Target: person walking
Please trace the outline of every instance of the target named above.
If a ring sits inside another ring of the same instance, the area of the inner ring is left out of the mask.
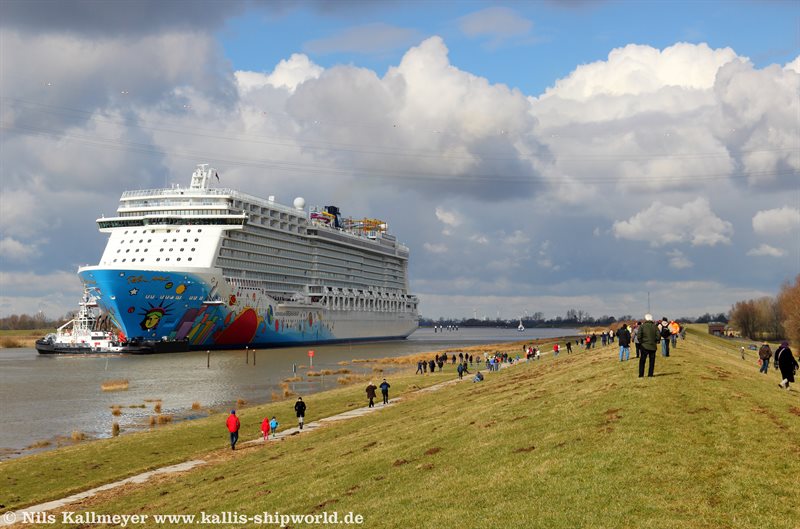
[[[266,441],[268,440],[270,432],[269,418],[265,417],[262,422],[261,426],[261,430],[263,434],[263,440]]]
[[[572,350],[571,340],[567,340],[566,343],[566,347],[568,355],[569,354],[573,351]]]
[[[795,382],[794,373],[799,367],[797,362],[794,357],[787,341],[783,341],[775,353],[775,361],[781,373],[783,379],[778,385],[782,388],[789,390],[790,383]]]
[[[617,335],[619,346],[619,361],[623,361],[623,355],[624,357],[624,361],[629,361],[631,334],[627,327],[628,326],[624,322],[622,326],[617,333]]]
[[[383,399],[383,404],[385,405],[389,403],[389,391],[390,385],[385,378],[384,378],[380,386],[381,391]]]
[[[238,440],[238,433],[241,425],[239,419],[236,415],[235,409],[230,411],[231,412],[227,419],[226,424],[228,431],[229,429],[230,437],[231,450],[235,450],[235,446]]]
[[[376,392],[377,388],[372,381],[366,388],[366,394],[369,401],[368,407],[370,408],[374,407],[374,400],[376,397]]]
[[[306,409],[306,405],[302,398],[303,397],[299,397],[294,407],[298,421],[298,426],[301,431],[304,425],[304,417]]]
[[[760,367],[759,372],[766,374],[768,373],[769,364],[772,359],[772,352],[768,342],[764,342],[758,352]]]
[[[457,367],[457,370],[458,378],[461,379],[463,378],[463,370],[464,372],[463,364],[459,363]]]
[[[652,318],[652,314],[646,314],[644,323],[640,326],[639,336],[640,338],[641,354],[639,360],[639,378],[643,377],[645,365],[649,358],[648,373],[648,377],[653,377],[654,369],[655,355],[659,340],[659,332]]]
[[[418,361],[417,366],[417,370],[415,374],[423,374],[423,363],[422,361]]]
[[[270,424],[270,430],[272,434],[274,440],[277,436],[277,431],[279,424],[275,416],[273,416],[270,421],[269,426]]]
[[[435,364],[434,360],[431,359],[429,362],[429,370],[432,375],[435,371],[436,364]]]

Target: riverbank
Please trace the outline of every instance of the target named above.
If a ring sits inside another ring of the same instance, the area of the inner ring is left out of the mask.
[[[637,379],[634,361],[618,363],[613,345],[528,363],[490,375],[483,384],[461,383],[431,394],[413,393],[417,387],[454,377],[453,373],[393,376],[392,387],[409,397],[379,413],[329,426],[276,443],[233,452],[227,447],[222,415],[123,438],[99,441],[0,464],[0,498],[12,498],[3,509],[30,504],[141,471],[192,458],[203,458],[206,464],[186,474],[161,478],[157,483],[129,486],[86,502],[77,509],[101,513],[246,513],[275,512],[304,514],[328,511],[360,513],[368,527],[428,526],[505,527],[790,527],[799,518],[791,478],[800,472],[796,440],[800,435],[798,391],[778,391],[776,374],[760,375],[752,358],[744,361],[729,346],[693,328],[669,358],[656,358],[656,378]],[[308,421],[364,404],[362,387],[339,388],[310,398]],[[294,424],[290,401],[242,410],[242,439],[256,438],[261,416],[275,413],[282,425]],[[765,490],[772,500],[768,509],[762,509]]]

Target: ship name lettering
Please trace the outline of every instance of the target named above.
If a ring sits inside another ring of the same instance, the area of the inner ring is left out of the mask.
[[[151,279],[151,281],[168,281],[168,278],[163,276],[152,276]]]
[[[129,276],[128,279],[128,283],[134,283],[147,282],[147,280],[141,275],[137,276]]]

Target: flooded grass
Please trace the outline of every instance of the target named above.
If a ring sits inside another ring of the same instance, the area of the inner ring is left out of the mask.
[[[129,389],[129,381],[126,379],[117,379],[113,380],[104,381],[101,385],[101,389],[106,392],[113,391],[124,391]]]

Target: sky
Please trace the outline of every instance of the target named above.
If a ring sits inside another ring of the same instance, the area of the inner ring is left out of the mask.
[[[438,2],[324,1],[5,1],[0,2],[0,316],[41,311],[53,318],[75,308],[81,289],[76,268],[99,262],[107,237],[97,231],[96,218],[114,215],[122,191],[188,184],[196,163],[209,163],[218,171],[222,185],[289,204],[300,195],[311,205],[337,204],[345,215],[381,218],[411,251],[410,286],[425,317],[515,318],[537,312],[553,318],[574,309],[593,315],[689,317],[728,311],[735,301],[773,295],[800,272],[800,4],[793,2],[442,1]]]

